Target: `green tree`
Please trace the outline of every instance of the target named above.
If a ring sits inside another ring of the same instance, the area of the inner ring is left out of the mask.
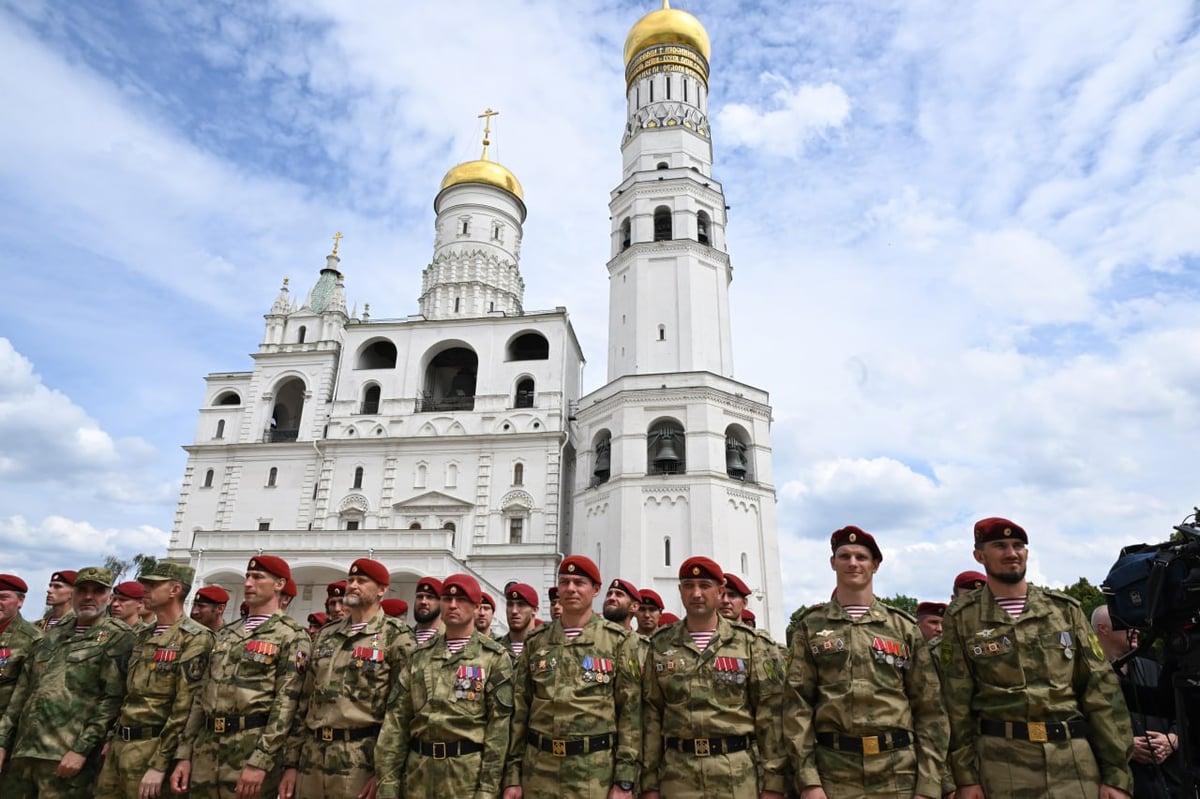
[[[878,597],[879,601],[890,606],[904,611],[910,614],[915,615],[919,603],[917,599],[903,594],[898,594],[892,597]]]
[[[1077,582],[1062,589],[1067,594],[1078,600],[1083,607],[1085,615],[1089,617],[1093,610],[1107,601],[1099,588],[1091,584],[1087,578],[1081,576]]]
[[[158,564],[158,557],[139,552],[128,559],[124,560],[114,555],[105,556],[103,566],[114,573],[114,583],[121,582],[124,575],[132,570],[133,575],[139,575]]]

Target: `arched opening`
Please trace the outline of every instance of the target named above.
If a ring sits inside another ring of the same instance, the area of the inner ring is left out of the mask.
[[[271,467],[268,473],[267,484],[266,482],[267,487],[275,487],[277,483],[278,470],[277,467]]]
[[[621,246],[621,250],[627,249],[631,246],[632,230],[631,221],[627,216],[622,222],[620,228]]]
[[[448,488],[453,488],[457,486],[458,466],[456,463],[447,463],[445,471],[445,486]]]
[[[664,161],[665,162],[658,162],[656,166],[656,170],[665,170],[669,169],[669,163]]]
[[[452,532],[456,532],[456,527],[455,523],[451,521],[444,522],[443,529]]]
[[[218,420],[214,437],[217,439],[220,439],[224,437],[225,424],[225,420],[221,419],[223,420]]]
[[[673,239],[672,222],[672,213],[669,207],[664,206],[660,206],[654,210],[654,241],[667,241]]]
[[[213,484],[215,473],[213,469],[208,469],[205,474],[205,477],[203,483],[203,488],[211,488]]]
[[[513,466],[513,478],[512,482],[514,486],[519,486],[523,485],[523,479],[524,471],[523,464],[518,463]]]
[[[507,349],[507,360],[514,361],[545,360],[549,359],[549,342],[542,334],[534,332],[528,332],[517,336],[509,342]]]
[[[422,526],[420,522],[414,522],[409,525],[408,530],[421,530]]]
[[[710,242],[710,217],[706,212],[700,211],[697,215],[697,238],[700,244],[708,245]]]
[[[361,490],[364,476],[364,468],[360,466],[355,468],[352,488]]]
[[[513,516],[509,518],[509,544],[519,544],[523,543],[525,523],[524,517],[518,516]]]
[[[360,369],[390,369],[396,367],[397,359],[397,347],[389,340],[378,340],[369,344],[360,351],[355,368]]]
[[[297,334],[297,343],[305,343],[306,337],[306,326],[301,325],[298,329]]]
[[[300,378],[290,378],[281,384],[275,391],[275,404],[273,409],[268,438],[270,442],[288,442],[297,440],[302,417],[305,394],[305,384]]]
[[[376,414],[379,412],[381,389],[379,385],[375,384],[371,384],[366,389],[363,395],[360,412],[363,414]]]
[[[681,474],[686,472],[686,438],[683,426],[676,420],[669,418],[663,418],[650,425],[647,435],[647,473],[652,475],[659,474]]]
[[[664,565],[669,567],[671,564],[671,540],[669,536],[664,537]]]
[[[605,429],[598,432],[593,440],[593,447],[594,457],[590,485],[595,486],[608,481],[611,473],[611,434],[609,430]]]
[[[740,557],[741,567],[741,573],[745,578],[749,578],[749,561],[747,553],[743,552]]]
[[[534,407],[535,387],[535,381],[531,378],[527,377],[522,379],[517,383],[514,400],[514,408],[530,408]]]
[[[425,488],[427,483],[427,465],[423,463],[417,465],[414,474],[414,488]]]
[[[417,412],[428,412],[474,410],[478,357],[472,350],[462,346],[445,349],[431,359],[425,373],[425,389],[417,405]]]
[[[754,476],[752,458],[752,444],[749,434],[741,425],[731,424],[725,430],[725,458],[727,475],[734,479],[750,482],[754,482]]]
[[[241,396],[235,391],[224,391],[217,396],[212,404],[215,406],[235,406],[241,404]]]

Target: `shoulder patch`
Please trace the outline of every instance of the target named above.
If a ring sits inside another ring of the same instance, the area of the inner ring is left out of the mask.
[[[652,632],[650,636],[651,640],[661,635],[674,627],[674,623],[663,626],[659,626]]]
[[[600,620],[603,628],[611,632],[619,635],[622,639],[632,633],[628,630],[627,630],[622,626],[614,622],[601,618]]]
[[[281,614],[282,623],[289,627],[294,631],[308,637],[307,628],[301,625],[299,621],[286,614]]]
[[[204,632],[210,632],[207,628],[189,617],[184,616],[179,628],[184,634],[191,636],[202,634]]]
[[[484,650],[499,653],[504,653],[507,655],[509,651],[505,646],[489,636],[480,635],[479,638],[481,646]]]
[[[1060,591],[1049,589],[1041,589],[1045,595],[1059,601],[1062,601],[1076,606],[1082,608],[1082,603],[1077,599],[1070,595]]]
[[[983,592],[983,589],[970,592],[958,598],[951,601],[948,605],[943,618],[947,618],[955,616],[965,611],[965,609],[973,606],[978,603],[979,599]]]
[[[917,620],[913,615],[902,609],[885,603],[880,603],[894,614],[899,616],[909,621],[914,624],[917,624]]]

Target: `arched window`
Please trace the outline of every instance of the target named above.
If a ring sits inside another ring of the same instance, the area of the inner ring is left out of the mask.
[[[427,465],[423,464],[417,464],[414,475],[414,488],[425,488],[427,480]]]
[[[658,327],[658,341],[665,341],[665,325],[660,324]]]
[[[749,564],[748,557],[747,553],[743,552],[740,559],[741,561],[741,571],[743,578],[749,578]]]
[[[653,423],[649,428],[647,434],[647,473],[652,475],[659,474],[681,474],[686,472],[686,437],[682,425],[674,419],[664,418]]]
[[[355,489],[361,489],[363,481],[364,471],[363,467],[356,467],[354,474],[353,487]]]
[[[221,419],[223,420],[218,420],[216,428],[215,438],[219,439],[223,438],[225,427],[225,420]]]
[[[220,393],[212,405],[217,406],[235,406],[241,404],[241,397],[236,391],[227,391]]]
[[[670,168],[668,162],[658,162],[656,166],[657,170],[666,170]]]
[[[268,437],[270,442],[293,442],[298,440],[298,435],[303,413],[306,390],[305,384],[301,379],[293,377],[284,381],[274,392],[274,404]]]
[[[667,206],[660,206],[654,210],[654,241],[667,241],[673,239],[672,222],[672,212]]]
[[[430,359],[425,371],[424,391],[417,404],[417,412],[469,411],[474,409],[479,358],[474,351],[464,346],[453,346],[442,350]]]
[[[422,525],[418,522],[414,522],[409,525],[408,530],[422,530]]]
[[[549,342],[541,333],[529,332],[519,335],[510,341],[507,348],[507,359],[511,361],[540,360],[547,360],[549,356]]]
[[[669,567],[671,564],[671,540],[669,536],[664,538],[664,565]]]
[[[204,480],[203,487],[208,488],[212,488],[215,474],[213,469],[207,469]]]
[[[632,230],[631,220],[627,217],[622,221],[620,229],[621,245],[621,251],[627,249],[631,246]]]
[[[524,529],[524,517],[514,516],[509,518],[509,544],[519,544],[523,543]]]
[[[381,387],[373,384],[368,387],[364,393],[361,408],[361,414],[376,414],[379,412]]]
[[[611,473],[611,432],[605,429],[598,432],[593,441],[593,447],[594,457],[590,485],[595,486],[608,481]]]
[[[707,245],[710,243],[710,218],[706,212],[700,211],[697,215],[697,238],[700,244]]]
[[[395,368],[397,361],[397,347],[389,340],[379,340],[368,345],[360,352],[356,364],[357,369],[386,369]]]
[[[514,465],[513,472],[513,485],[518,486],[523,485],[523,472],[524,474],[523,464],[519,463]]]
[[[446,521],[443,526],[443,529],[452,532],[456,532],[456,527],[455,523],[451,521]]]
[[[514,408],[530,408],[534,407],[535,385],[533,378],[525,378],[517,383],[514,404]]]
[[[268,476],[266,485],[269,487],[273,487],[276,486],[277,482],[278,471],[277,467],[271,467],[268,472]]]
[[[306,335],[306,327],[302,325],[298,328],[297,339],[297,343],[305,343]]]
[[[748,432],[741,425],[733,424],[727,427],[725,433],[725,454],[727,475],[733,479],[750,482],[754,482],[753,457],[753,450]]]

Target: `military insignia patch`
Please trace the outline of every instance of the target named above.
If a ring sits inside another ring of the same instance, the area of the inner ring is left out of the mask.
[[[302,650],[296,652],[295,663],[296,671],[300,674],[304,674],[307,668],[308,654]]]
[[[188,682],[196,682],[203,678],[207,670],[209,655],[205,653],[181,663],[184,675]]]

